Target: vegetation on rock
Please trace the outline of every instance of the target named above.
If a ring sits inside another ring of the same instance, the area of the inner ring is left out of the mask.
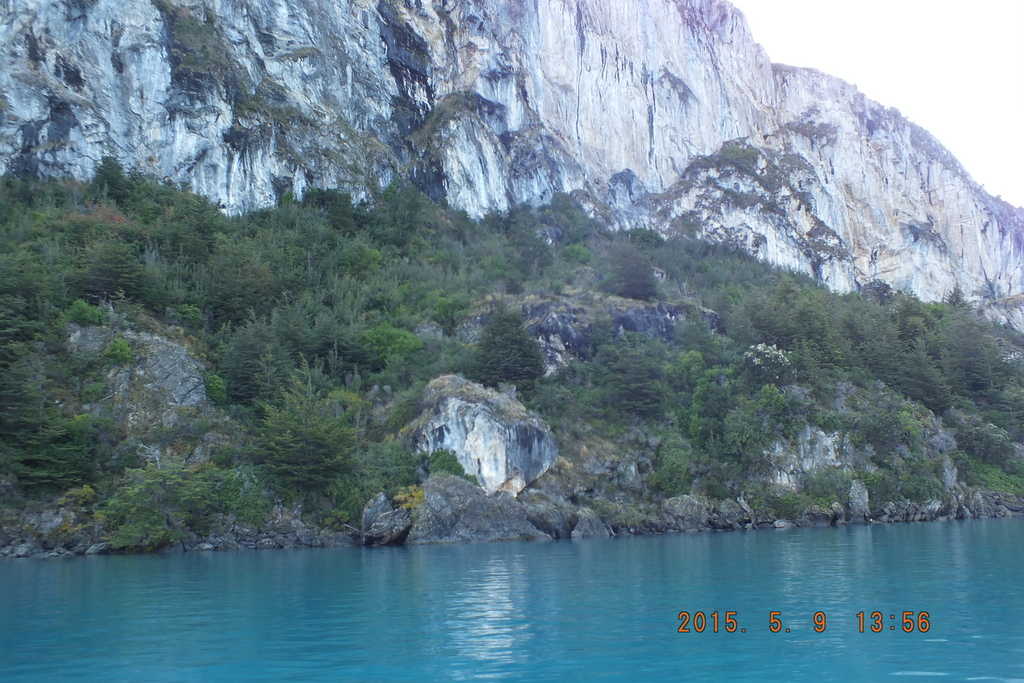
[[[743,496],[755,510],[791,518],[810,506],[846,501],[853,479],[866,483],[873,508],[889,501],[936,499],[949,494],[949,471],[966,485],[1024,494],[1024,377],[1018,360],[1020,337],[979,317],[956,291],[946,303],[924,303],[907,293],[839,295],[731,250],[679,236],[609,232],[562,195],[543,208],[522,207],[475,222],[408,187],[389,187],[370,204],[354,205],[346,194],[321,189],[276,208],[228,219],[207,201],[124,171],[112,160],[103,162],[93,184],[0,178],[0,476],[16,494],[5,505],[52,501],[90,486],[111,543],[125,549],[155,548],[234,519],[257,520],[275,500],[301,501],[312,520],[354,519],[371,496],[420,485],[426,463],[406,444],[403,428],[417,415],[426,382],[448,372],[491,384],[512,383],[555,432],[565,461],[550,473],[575,503],[606,512],[615,527],[642,529],[645,505],[687,492],[718,498]],[[114,412],[109,384],[140,361],[131,330],[172,337],[206,363],[205,389],[219,416],[161,428],[134,425]],[[560,296],[555,329],[576,326],[565,366],[546,378],[537,342],[523,326],[526,303]],[[804,475],[788,490],[771,483],[781,455],[818,432],[844,444],[845,465]],[[627,298],[671,303],[672,325],[629,332],[604,311],[574,324],[573,309],[594,311],[602,289]],[[474,345],[455,334],[470,314],[496,303]],[[754,173],[756,160],[741,149],[732,153],[734,166]],[[69,335],[92,332],[100,342],[72,346]],[[428,469],[452,472],[456,467],[436,453]],[[602,474],[593,474],[583,462],[604,462]]]

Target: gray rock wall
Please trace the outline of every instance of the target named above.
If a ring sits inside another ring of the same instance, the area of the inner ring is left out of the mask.
[[[78,2],[5,0],[0,28],[0,171],[89,178],[103,154],[113,153],[128,165],[206,195],[232,212],[266,207],[288,192],[300,195],[309,187],[341,187],[361,197],[403,175],[476,217],[520,202],[543,203],[555,192],[574,192],[618,226],[679,230],[738,245],[770,261],[814,275],[836,290],[851,291],[877,280],[936,301],[958,284],[969,296],[995,302],[992,314],[1018,325],[1024,284],[1024,211],[989,196],[936,140],[893,110],[869,100],[848,83],[816,71],[772,65],[737,11],[721,0],[550,1],[470,0],[376,2],[372,0],[101,0]],[[724,154],[741,142],[747,152]]]

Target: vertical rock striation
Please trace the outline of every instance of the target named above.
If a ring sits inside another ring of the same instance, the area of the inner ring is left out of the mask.
[[[342,188],[360,198],[398,178],[410,178],[427,192],[477,216],[518,203],[543,203],[556,192],[574,192],[591,210],[621,227],[643,226],[734,243],[772,262],[812,274],[834,289],[849,292],[877,280],[934,301],[958,285],[1003,320],[1020,322],[1024,211],[989,196],[930,134],[840,80],[810,69],[775,66],[750,34],[742,15],[723,0],[549,0],[533,3],[509,0],[5,0],[0,28],[0,171],[89,178],[102,155],[112,153],[131,166],[206,195],[232,212],[262,207],[312,187]]]
[[[455,376],[449,375],[434,379],[427,387],[424,400],[427,408],[413,426],[413,443],[415,448],[426,453],[441,450],[453,450],[468,475],[473,475],[487,492],[506,491],[518,493],[554,465],[558,457],[557,445],[547,424],[529,412],[515,399]]]

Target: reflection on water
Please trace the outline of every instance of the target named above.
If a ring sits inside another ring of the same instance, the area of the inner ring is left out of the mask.
[[[1024,586],[1016,579],[1024,560],[1024,519],[648,537],[553,543],[203,554],[151,557],[96,557],[46,561],[0,561],[0,680],[163,681],[246,680],[405,681],[490,679],[537,680],[879,680],[895,675],[1001,680],[1024,679],[1024,639],[1015,610],[1024,604]],[[898,627],[878,633],[859,633],[856,613],[877,611],[885,615],[929,611],[933,624],[930,633],[903,633]],[[709,625],[704,632],[677,633],[679,611],[705,612]],[[711,614],[733,612],[743,632],[711,632]],[[789,631],[770,632],[767,618],[776,610]],[[814,632],[812,617],[818,610],[828,615],[825,632]]]
[[[527,580],[524,563],[520,556],[490,558],[463,577],[464,584],[451,595],[444,626],[461,657],[494,664],[512,664],[518,655],[529,648],[530,631],[516,607],[522,604]]]

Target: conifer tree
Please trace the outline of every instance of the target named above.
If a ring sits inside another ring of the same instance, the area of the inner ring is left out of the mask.
[[[544,375],[545,365],[537,344],[526,332],[521,314],[501,304],[493,313],[481,333],[470,371],[470,379],[495,388],[501,383],[514,383],[519,391],[528,394],[532,392],[538,379]]]
[[[353,430],[335,404],[320,395],[313,386],[310,369],[306,365],[302,372],[294,374],[290,387],[284,393],[281,407],[265,404],[258,444],[264,463],[269,471],[286,489],[285,495],[296,498],[309,493],[321,492],[348,472],[355,440]]]
[[[610,277],[606,286],[612,293],[622,297],[647,301],[657,299],[657,281],[654,275],[650,261],[646,256],[633,246],[624,244],[616,246],[611,255],[610,271]]]

